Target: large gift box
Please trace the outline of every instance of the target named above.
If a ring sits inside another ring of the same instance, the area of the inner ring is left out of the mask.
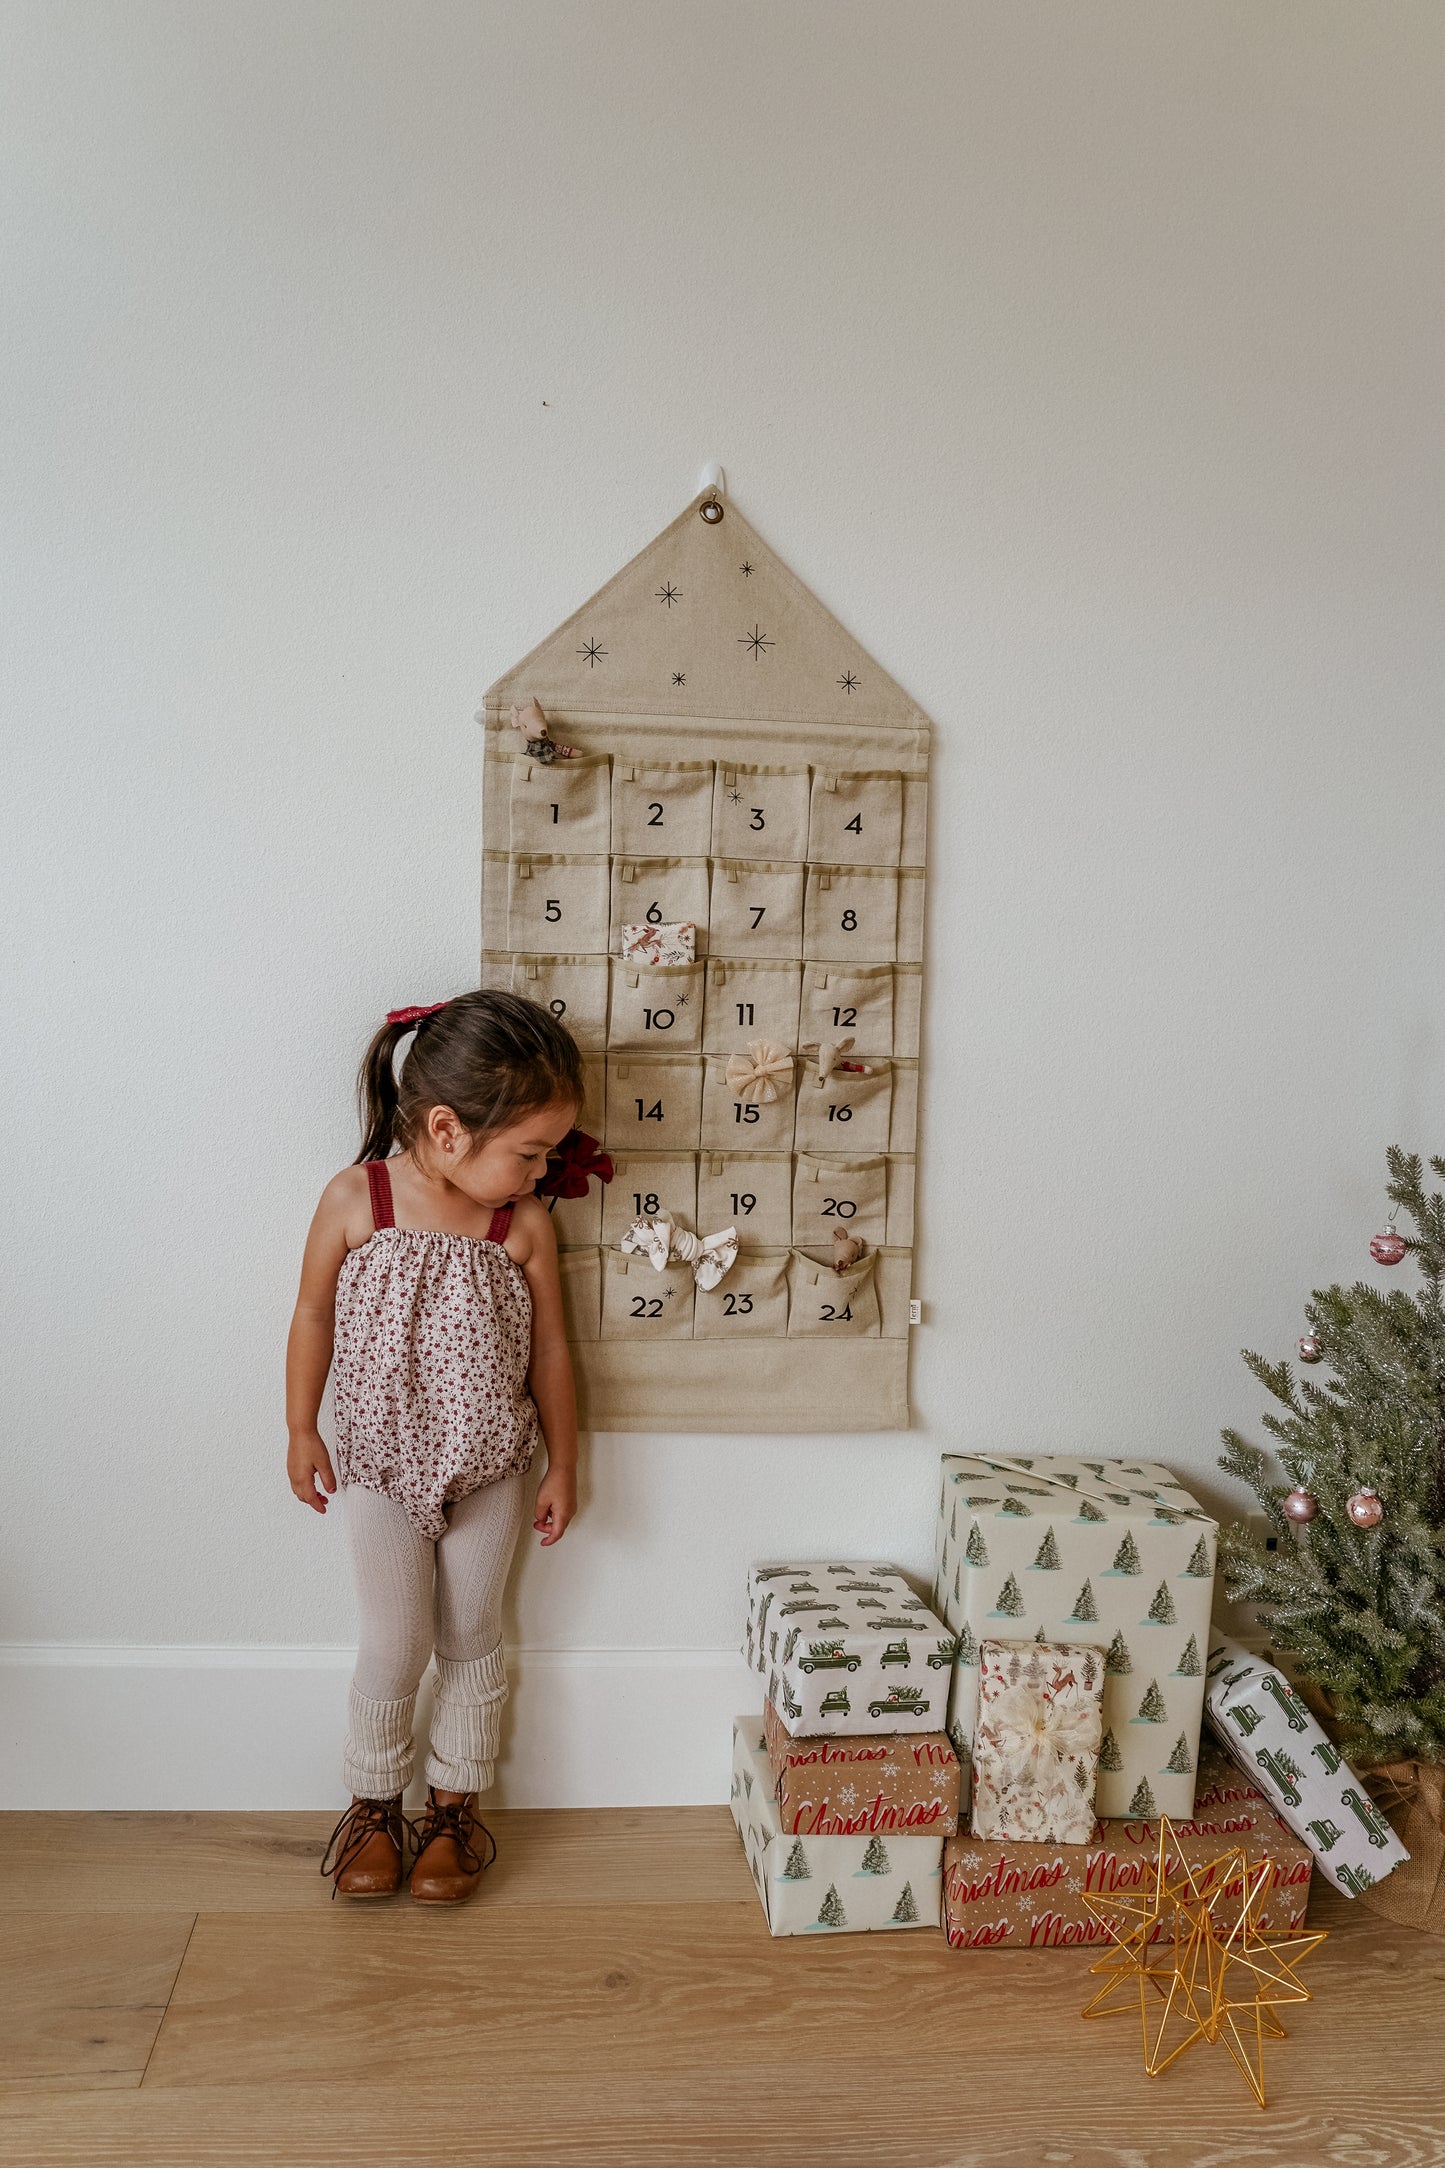
[[[771,1781],[784,1835],[929,1834],[942,1837],[953,1833],[958,1824],[961,1770],[958,1760],[944,1732],[791,1738],[771,1702],[766,1702],[763,1720]]]
[[[947,1727],[967,1771],[979,1704],[979,1645],[985,1640],[1033,1638],[1105,1649],[1103,1728],[1094,1805],[1101,1816],[1188,1817],[1193,1803],[1218,1525],[1166,1468],[1149,1462],[944,1455],[934,1601],[958,1641]]]
[[[1354,1897],[1410,1858],[1391,1826],[1280,1669],[1218,1633],[1211,1642],[1206,1693],[1210,1723],[1236,1761],[1265,1792],[1280,1816],[1312,1850],[1325,1877],[1340,1891]]]
[[[749,1576],[745,1658],[765,1678],[767,1695],[791,1736],[937,1731],[947,1712],[949,1671],[956,1651],[953,1636],[922,1600],[914,1596],[899,1570],[891,1565],[835,1563],[754,1567]]]
[[[1157,1862],[1159,1830],[1157,1822],[1113,1819],[1097,1824],[1088,1844],[1002,1843],[961,1832],[945,1844],[943,1878],[944,1926],[954,1947],[1081,1947],[1107,1943],[1110,1930],[1085,1909],[1084,1894],[1119,1894],[1139,1889]],[[1271,1870],[1256,1918],[1260,1927],[1295,1934],[1304,1930],[1313,1861],[1310,1853],[1273,1810],[1266,1797],[1217,1750],[1207,1750],[1192,1817],[1171,1823],[1175,1859],[1185,1861],[1210,1886],[1202,1871],[1237,1845],[1253,1865],[1266,1859]],[[1172,1921],[1160,1918],[1154,1940],[1171,1939]],[[1242,1896],[1238,1875],[1225,1879],[1225,1890]]]
[[[940,1918],[941,1834],[903,1836],[870,1834],[806,1836],[784,1832],[772,1781],[762,1721],[742,1716],[735,1720],[731,1809],[773,1936],[937,1926]]]

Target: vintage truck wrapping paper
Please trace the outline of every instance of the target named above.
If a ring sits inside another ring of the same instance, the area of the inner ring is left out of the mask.
[[[773,1788],[785,1835],[844,1835],[868,1833],[951,1835],[958,1826],[961,1769],[956,1755],[943,1731],[886,1735],[790,1737],[771,1701],[765,1703],[763,1722]]]
[[[1216,1632],[1211,1641],[1206,1684],[1206,1706],[1211,1726],[1232,1756],[1265,1793],[1281,1817],[1313,1853],[1326,1879],[1345,1895],[1354,1896],[1385,1877],[1410,1857],[1389,1823],[1281,1670],[1260,1656]]]
[[[944,1856],[944,1923],[949,1943],[958,1948],[1022,1947],[1058,1948],[1100,1945],[1108,1941],[1108,1929],[1086,1911],[1083,1894],[1127,1893],[1137,1888],[1157,1858],[1158,1822],[1114,1818],[1097,1823],[1088,1841],[1080,1846],[981,1839],[963,1831],[946,1842]],[[1199,1873],[1234,1846],[1242,1847],[1252,1863],[1267,1859],[1270,1869],[1257,1920],[1260,1927],[1293,1934],[1304,1931],[1313,1863],[1311,1853],[1276,1814],[1260,1789],[1206,1740],[1193,1816],[1172,1824],[1177,1856]],[[1170,1939],[1171,1923],[1161,1918],[1155,1939]]]
[[[937,1731],[946,1717],[949,1675],[955,1652],[954,1637],[891,1564],[827,1564],[755,1566],[750,1573],[744,1655],[765,1681],[767,1695],[791,1737]]]
[[[735,1719],[731,1809],[772,1935],[873,1931],[939,1925],[943,1838],[941,1833],[922,1835],[867,1834],[806,1836],[784,1832],[773,1785],[762,1721],[754,1716]]]
[[[934,1603],[958,1641],[947,1728],[965,1766],[965,1797],[979,1696],[979,1647],[984,1640],[1035,1638],[1104,1649],[1103,1727],[1095,1799],[1096,1812],[1108,1816],[1187,1818],[1193,1803],[1218,1525],[1167,1469],[1152,1462],[944,1455]]]
[[[1102,1722],[1103,1655],[1096,1647],[1053,1643],[984,1641],[980,1653],[980,1706],[974,1741],[972,1831],[980,1837],[1076,1844],[1087,1842],[1095,1823],[1094,1793]]]

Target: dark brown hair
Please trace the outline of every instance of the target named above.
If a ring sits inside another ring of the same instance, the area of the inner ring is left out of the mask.
[[[355,1165],[388,1156],[396,1143],[406,1150],[416,1142],[432,1106],[449,1106],[476,1143],[554,1101],[574,1100],[580,1109],[584,1093],[582,1058],[572,1035],[550,1013],[535,1002],[503,991],[479,990],[461,994],[418,1022],[388,1022],[371,1040],[358,1074],[358,1103],[364,1142]],[[397,1075],[394,1058],[400,1042],[414,1031],[415,1037]]]

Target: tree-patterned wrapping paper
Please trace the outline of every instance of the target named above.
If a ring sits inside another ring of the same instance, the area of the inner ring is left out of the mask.
[[[803,1836],[783,1832],[760,1718],[743,1716],[735,1720],[731,1811],[773,1936],[815,1933],[862,1932],[909,1927],[935,1927],[939,1924],[943,1835],[907,1836],[872,1834]]]
[[[1086,1645],[984,1641],[980,1654],[980,1707],[974,1742],[972,1830],[982,1837],[1078,1844],[1087,1842],[1095,1823],[1094,1793],[1101,1726],[1102,1652]]]
[[[949,1671],[956,1651],[953,1636],[922,1600],[916,1597],[897,1568],[886,1563],[755,1566],[749,1574],[745,1658],[765,1679],[767,1695],[790,1736],[938,1731],[947,1713]]]
[[[984,1639],[1025,1639],[1092,1645],[1104,1650],[1103,1728],[1094,1805],[1101,1816],[1187,1817],[1193,1802],[1218,1531],[1216,1523],[1165,1467],[1148,1462],[944,1455],[934,1601],[959,1643],[949,1704],[949,1733],[964,1765],[966,1794],[979,1695],[979,1648]]]
[[[764,1705],[763,1723],[771,1774],[785,1834],[953,1834],[958,1824],[960,1769],[957,1757],[944,1732],[856,1736],[789,1737],[771,1701]]]
[[[1280,1816],[1313,1853],[1327,1880],[1345,1895],[1355,1896],[1408,1860],[1410,1856],[1339,1751],[1279,1669],[1222,1634],[1211,1639],[1205,1701],[1211,1726],[1232,1756],[1266,1794]]]

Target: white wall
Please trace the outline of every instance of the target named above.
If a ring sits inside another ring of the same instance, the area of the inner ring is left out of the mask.
[[[519,1571],[508,1635],[530,1649],[635,1653],[524,1660],[512,1798],[721,1797],[743,1569],[763,1553],[878,1551],[926,1575],[939,1448],[1151,1452],[1199,1474],[1217,1503],[1216,1432],[1260,1408],[1238,1347],[1289,1348],[1308,1286],[1367,1267],[1387,1141],[1442,1150],[1440,406],[1445,14],[1430,1],[586,0],[8,0],[3,15],[8,716],[20,814],[8,827],[8,1441],[0,1578],[5,1796],[54,1804],[323,1803],[333,1797],[344,1660],[354,1618],[340,1527],[298,1510],[282,1480],[280,1360],[304,1227],[323,1181],[356,1150],[349,1089],[358,1052],[386,1006],[440,997],[475,974],[480,691],[678,511],[713,456],[751,519],[938,721],[916,1431],[903,1438],[596,1440],[576,1532]],[[573,1720],[626,1730],[609,1759]]]

